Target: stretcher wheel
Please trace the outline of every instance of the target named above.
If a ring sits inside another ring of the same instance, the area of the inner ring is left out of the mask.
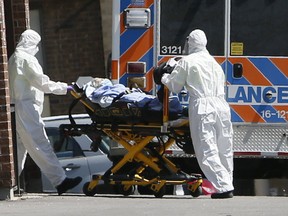
[[[128,196],[133,194],[135,190],[135,188],[132,184],[132,186],[123,185],[119,185],[118,188],[117,187],[119,193],[125,195],[123,196]]]
[[[199,197],[202,193],[202,186],[198,186],[200,187],[197,187],[195,191],[190,191],[190,195],[192,195],[194,197]]]
[[[94,196],[96,193],[96,187],[91,190],[88,189],[89,187],[90,182],[86,182],[83,186],[83,190],[82,188],[84,194],[87,196]]]
[[[159,191],[154,193],[154,196],[157,198],[161,198],[165,195],[166,191],[166,186],[164,186],[160,188]]]

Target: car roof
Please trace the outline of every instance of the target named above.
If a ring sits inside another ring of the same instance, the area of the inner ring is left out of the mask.
[[[59,127],[59,125],[64,124],[70,124],[69,116],[67,115],[57,115],[59,116],[54,116],[44,117],[42,118],[45,124],[45,127]],[[76,123],[77,124],[90,124],[92,123],[91,119],[88,114],[73,114],[72,116]]]

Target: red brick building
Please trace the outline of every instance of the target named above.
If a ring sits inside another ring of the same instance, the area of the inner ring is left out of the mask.
[[[105,66],[103,48],[101,19],[100,4],[100,0],[60,0],[30,0],[30,9],[39,13],[39,20],[34,20],[38,17],[31,17],[31,28],[33,28],[32,24],[38,22],[40,26],[39,32],[42,37],[43,67],[46,74],[53,80],[63,81],[69,83],[75,82],[78,76],[97,76],[101,77],[105,76]],[[50,95],[50,115],[67,114],[68,110],[68,106],[72,99],[71,97],[63,96],[55,96]],[[84,111],[80,108],[74,112],[82,112]]]
[[[14,168],[12,132],[11,110],[10,106],[8,73],[7,62],[9,57],[13,52],[20,34],[26,29],[30,27],[38,32],[42,36],[41,49],[41,62],[45,73],[54,81],[63,81],[69,84],[75,81],[80,76],[105,77],[105,59],[103,43],[100,0],[4,0],[0,0],[0,32],[1,36],[0,45],[0,199],[13,198],[13,188],[16,183]],[[73,99],[72,96],[55,96],[51,95],[46,98],[47,103],[46,108],[49,115],[67,114],[69,105]],[[78,106],[73,113],[79,113],[84,111],[82,106]]]

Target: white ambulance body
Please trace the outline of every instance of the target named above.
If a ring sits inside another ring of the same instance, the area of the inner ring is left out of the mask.
[[[192,30],[197,28],[201,29],[206,33],[208,40],[207,48],[221,65],[227,78],[226,98],[231,107],[232,119],[234,130],[234,154],[236,159],[240,159],[243,166],[248,164],[242,162],[249,158],[259,159],[254,163],[261,169],[265,170],[267,160],[277,159],[275,166],[283,163],[288,156],[287,126],[288,114],[288,12],[288,5],[286,0],[148,0],[113,0],[112,72],[111,77],[114,83],[121,83],[128,86],[135,82],[142,88],[155,94],[156,87],[153,81],[153,69],[162,62],[172,57],[182,55],[186,37]],[[166,153],[176,157],[191,157],[176,147]],[[188,98],[179,96],[181,101],[187,104]],[[236,160],[235,166],[241,163]]]

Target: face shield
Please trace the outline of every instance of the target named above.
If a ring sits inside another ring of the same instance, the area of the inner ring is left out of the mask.
[[[188,55],[189,53],[189,42],[188,44],[189,37],[187,37],[185,41],[183,52],[183,55]]]

